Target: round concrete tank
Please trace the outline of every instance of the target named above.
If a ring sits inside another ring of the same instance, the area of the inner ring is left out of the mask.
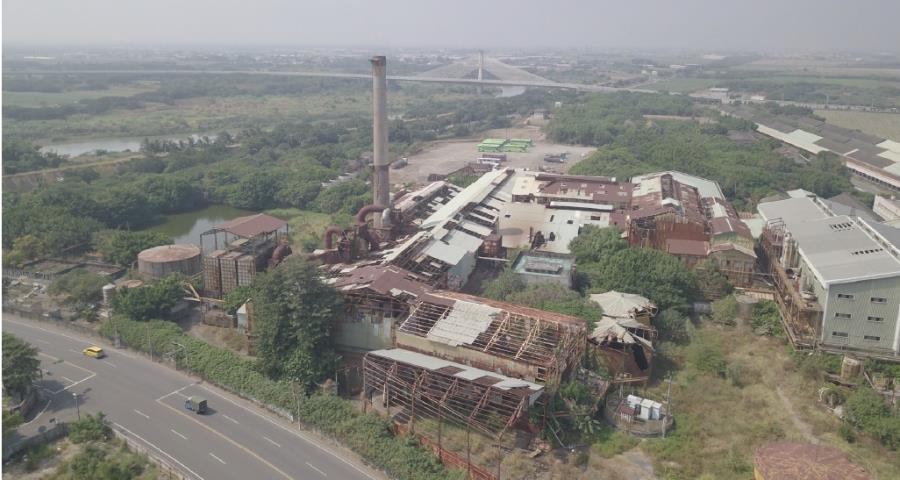
[[[103,304],[107,306],[107,307],[111,305],[111,302],[116,290],[116,285],[110,283],[102,287],[102,294]]]
[[[180,273],[188,276],[192,276],[200,272],[202,268],[200,248],[194,245],[176,244],[159,246],[147,249],[138,254],[138,271],[145,276],[158,279],[173,273]]]

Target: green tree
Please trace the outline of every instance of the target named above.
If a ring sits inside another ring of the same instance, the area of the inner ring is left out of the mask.
[[[2,337],[2,381],[4,389],[8,392],[14,393],[22,397],[29,392],[33,383],[40,377],[40,362],[37,357],[38,349],[11,334],[3,332]]]
[[[587,271],[592,291],[603,291],[614,290],[641,294],[652,300],[662,309],[673,307],[684,308],[696,295],[696,281],[692,273],[680,260],[661,251],[647,248],[629,248],[618,252],[599,264],[599,268]]]
[[[101,275],[93,273],[85,269],[79,268],[58,277],[53,281],[48,289],[48,293],[52,295],[64,295],[68,296],[68,301],[78,306],[82,306],[98,302],[102,297],[102,287],[110,281],[107,278]]]
[[[594,325],[602,318],[603,310],[599,305],[578,293],[560,284],[552,283],[529,285],[523,290],[514,291],[507,295],[503,300],[513,304],[524,305],[542,310],[573,316],[584,319],[588,322],[589,331],[593,330]]]
[[[230,315],[236,314],[238,309],[252,297],[253,290],[251,286],[239,286],[223,296],[223,309]]]
[[[93,241],[95,249],[101,253],[105,260],[127,267],[133,265],[141,251],[156,246],[169,244],[173,241],[171,237],[160,232],[143,231],[105,230],[94,235]]]
[[[592,225],[588,225],[582,229],[581,233],[572,240],[569,245],[570,252],[576,256],[578,264],[587,263],[599,262],[610,257],[616,253],[628,248],[628,243],[622,237],[622,231],[614,227],[604,228],[599,228]]]
[[[886,446],[894,450],[900,448],[900,415],[888,408],[883,397],[864,385],[854,390],[844,405],[845,421],[859,429],[873,436]]]
[[[28,262],[42,257],[47,254],[49,250],[46,244],[34,235],[28,234],[15,239],[12,249],[5,255],[5,260],[11,264],[16,266],[20,266]]]
[[[504,300],[513,293],[523,291],[526,287],[526,283],[519,275],[510,268],[505,268],[498,277],[486,283],[483,288],[483,295],[489,298],[497,300]]]
[[[342,301],[337,291],[322,282],[315,266],[298,257],[291,257],[271,271],[258,277],[254,284],[255,327],[257,331],[257,353],[261,370],[272,378],[297,381],[307,388],[334,372],[336,358],[330,336],[333,324],[342,310]]]
[[[678,310],[670,308],[659,312],[653,320],[653,324],[657,329],[661,339],[679,343],[687,341],[689,336],[689,327],[690,319]]]
[[[700,292],[707,298],[713,299],[722,297],[729,294],[733,291],[733,286],[727,277],[712,260],[706,259],[697,264],[693,271],[697,280],[697,285]]]
[[[100,412],[95,415],[87,414],[81,419],[70,423],[69,428],[69,437],[75,444],[93,441],[105,441],[112,438],[112,430],[106,421],[104,413]]]
[[[114,312],[128,317],[135,320],[147,320],[155,318],[165,318],[171,310],[184,295],[183,286],[184,278],[176,273],[157,282],[137,288],[130,288],[119,292],[113,297],[112,306]]]

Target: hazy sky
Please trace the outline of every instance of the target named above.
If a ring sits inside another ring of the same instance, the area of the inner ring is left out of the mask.
[[[713,50],[734,49],[775,50],[843,50],[900,51],[900,0],[517,0],[242,0],[4,0],[2,4],[3,41],[16,43],[152,45],[178,44],[403,46],[485,47],[663,47]]]

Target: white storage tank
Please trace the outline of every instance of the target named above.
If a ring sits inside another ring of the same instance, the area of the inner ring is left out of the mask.
[[[138,256],[138,272],[148,277],[157,279],[165,277],[173,273],[179,273],[189,276],[197,275],[202,269],[201,256],[201,249],[195,245],[183,244],[175,244],[153,247],[140,252]]]

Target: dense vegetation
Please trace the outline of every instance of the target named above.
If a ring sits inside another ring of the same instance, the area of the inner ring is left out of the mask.
[[[163,279],[137,288],[120,289],[112,299],[112,309],[117,314],[124,315],[136,320],[148,320],[154,318],[165,318],[169,316],[171,310],[185,294],[183,288],[184,278],[178,274],[173,274]]]
[[[565,108],[553,119],[548,132],[553,139],[604,147],[596,153],[573,166],[570,173],[589,175],[601,175],[628,178],[637,174],[663,170],[677,170],[715,180],[721,185],[726,195],[739,208],[750,208],[761,198],[776,192],[802,187],[825,197],[852,190],[847,170],[834,155],[820,155],[807,165],[800,165],[773,151],[781,144],[771,139],[748,145],[737,144],[725,136],[729,130],[747,130],[753,127],[751,123],[706,112],[716,123],[698,123],[686,121],[655,121],[649,124],[641,116],[645,114],[690,115],[700,114],[688,99],[676,96],[641,94],[616,94],[591,96],[582,104]]]
[[[5,175],[49,168],[54,168],[58,167],[66,162],[65,158],[53,152],[41,152],[40,147],[25,141],[15,140],[3,140],[2,153],[2,173]]]
[[[55,278],[50,285],[47,292],[52,295],[64,296],[66,302],[74,305],[78,308],[87,306],[100,301],[102,297],[102,287],[109,282],[108,278],[81,268],[77,268]]]
[[[15,394],[21,398],[31,389],[33,383],[38,379],[40,372],[40,362],[37,357],[38,349],[30,344],[7,332],[3,332],[2,337],[2,382],[5,392]]]
[[[646,248],[630,248],[621,237],[621,231],[613,227],[601,229],[588,225],[570,244],[570,250],[576,256],[582,288],[597,293],[613,290],[644,295],[658,305],[660,309],[675,308],[687,311],[689,302],[697,295],[697,283],[694,274],[679,259],[657,250]]]
[[[273,379],[299,381],[307,390],[333,373],[338,363],[330,338],[333,325],[342,310],[342,300],[337,291],[323,283],[315,266],[295,255],[254,281],[254,327],[257,337],[256,351],[261,371]]]
[[[161,245],[172,244],[172,237],[158,232],[144,231],[105,230],[96,234],[93,239],[94,248],[103,255],[105,260],[126,267],[132,266],[136,262],[138,254],[145,249]]]
[[[594,302],[581,295],[579,292],[571,290],[560,284],[550,283],[527,285],[517,273],[510,269],[505,269],[500,275],[483,286],[483,293],[486,297],[511,303],[582,318],[587,321],[590,329],[602,316],[602,309]]]

